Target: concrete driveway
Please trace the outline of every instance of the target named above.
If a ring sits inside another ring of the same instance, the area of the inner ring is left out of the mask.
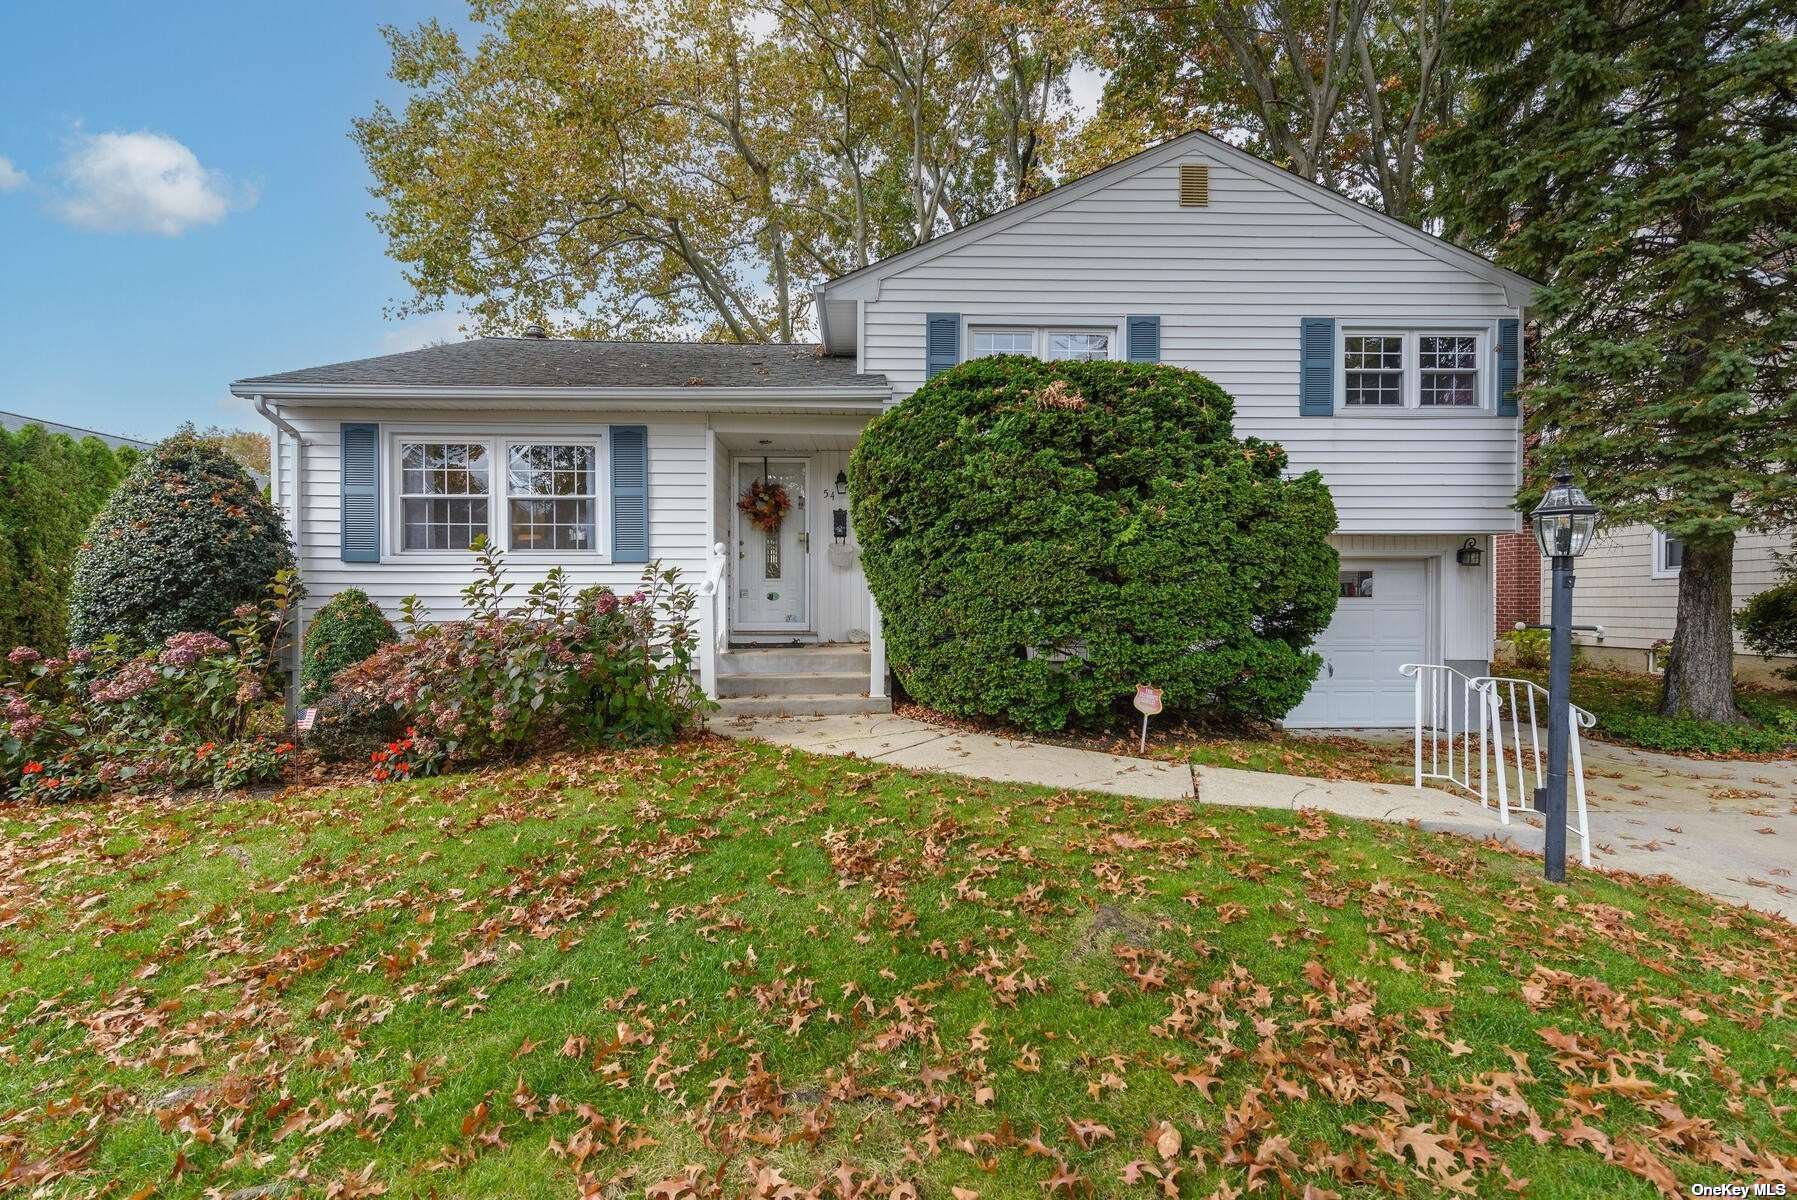
[[[1315,808],[1351,817],[1418,824],[1423,828],[1481,838],[1497,836],[1536,853],[1543,843],[1541,817],[1515,812],[1508,827],[1470,797],[1447,791],[1176,764],[954,730],[896,715],[884,715],[752,719],[719,724],[718,732],[829,754],[846,754],[912,769],[944,772],[980,779],[1095,790],[1162,800],[1194,799],[1203,804],[1290,809]],[[1797,919],[1797,761],[1746,763],[1686,759],[1586,741],[1585,755],[1594,867],[1653,875],[1662,874],[1721,899]],[[1569,854],[1577,855],[1577,836],[1569,838]]]

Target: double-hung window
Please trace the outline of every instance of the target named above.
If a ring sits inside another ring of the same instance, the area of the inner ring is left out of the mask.
[[[544,550],[591,551],[595,546],[595,514],[597,503],[597,454],[595,445],[582,443],[532,443],[509,445],[507,472],[509,548],[515,551]]]
[[[1030,329],[977,329],[972,330],[972,357],[981,357],[1007,355],[1029,356],[1035,354],[1035,331]]]
[[[490,534],[490,448],[483,442],[453,441],[419,441],[403,443],[400,458],[400,514],[402,526],[402,550],[467,550],[476,537]]]
[[[1349,329],[1343,331],[1341,346],[1343,407],[1350,410],[1391,412],[1407,410],[1479,409],[1487,406],[1488,372],[1484,365],[1490,339],[1489,332],[1475,329]]]
[[[1099,361],[1112,359],[1117,339],[1116,330],[1104,328],[1048,328],[1013,326],[974,326],[969,329],[969,358],[1005,355],[1032,356],[1051,361]]]
[[[1347,334],[1344,339],[1344,401],[1351,407],[1399,406],[1403,405],[1404,361],[1404,338],[1401,334]]]
[[[1045,357],[1050,360],[1097,361],[1108,360],[1111,356],[1111,333],[1103,331],[1050,331],[1047,336],[1047,352]]]
[[[466,551],[478,536],[514,552],[597,554],[603,549],[600,498],[603,493],[604,458],[598,438],[508,438],[424,435],[395,437],[398,491],[393,515],[399,527],[393,543],[400,552]]]

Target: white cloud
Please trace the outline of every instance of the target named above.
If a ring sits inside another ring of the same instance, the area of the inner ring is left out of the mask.
[[[55,208],[62,220],[79,227],[104,232],[145,232],[174,237],[196,226],[217,223],[234,209],[245,208],[256,202],[254,190],[202,166],[192,151],[171,136],[146,132],[80,134],[58,170],[66,189]]]
[[[0,192],[12,190],[22,186],[28,181],[28,176],[23,170],[16,167],[6,156],[0,155]]]

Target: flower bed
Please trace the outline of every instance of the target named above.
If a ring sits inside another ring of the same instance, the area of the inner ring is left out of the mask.
[[[13,648],[0,679],[0,795],[33,800],[71,800],[110,791],[207,786],[220,790],[279,779],[295,746],[277,734],[254,731],[254,717],[280,694],[274,659],[298,590],[284,573],[266,601],[237,608],[227,639],[208,632],[177,632],[154,649],[133,652],[111,636],[62,656],[46,656],[30,646]]]
[[[565,739],[617,744],[671,740],[698,720],[709,705],[692,678],[697,635],[692,622],[693,592],[678,581],[678,571],[650,563],[638,591],[622,597],[602,586],[575,592],[559,567],[529,589],[521,606],[501,608],[508,591],[501,552],[483,544],[477,548],[477,577],[462,594],[471,618],[437,625],[420,620],[415,602],[408,599],[402,619],[404,637],[335,677],[337,702],[364,716],[372,728],[402,727],[405,733],[369,753],[376,780],[434,774],[448,763],[507,758]]]

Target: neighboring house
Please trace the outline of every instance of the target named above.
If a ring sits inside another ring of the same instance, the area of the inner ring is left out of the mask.
[[[38,425],[50,434],[61,434],[77,441],[89,437],[96,438],[114,450],[128,448],[144,451],[152,449],[152,443],[5,411],[0,411],[0,426],[13,432],[28,425]]]
[[[342,587],[359,586],[389,609],[413,592],[437,615],[454,617],[469,570],[466,542],[485,531],[531,576],[560,563],[578,583],[630,587],[650,557],[681,567],[692,582],[721,579],[718,605],[702,604],[705,630],[730,651],[702,666],[707,687],[725,696],[789,696],[736,703],[738,711],[882,708],[888,690],[879,619],[857,562],[853,534],[837,521],[845,460],[866,421],[957,361],[993,352],[1162,362],[1203,372],[1237,397],[1237,432],[1282,442],[1295,472],[1320,470],[1338,506],[1342,601],[1318,645],[1327,667],[1289,725],[1409,725],[1413,685],[1398,673],[1404,662],[1445,662],[1482,675],[1493,653],[1492,570],[1459,562],[1464,543],[1489,556],[1492,536],[1517,530],[1519,325],[1533,283],[1203,134],[1189,134],[823,286],[816,295],[823,347],[610,343],[524,338],[484,339],[233,383],[275,424],[274,489],[298,539],[310,613]],[[783,480],[798,500],[776,538],[765,537],[737,514],[735,499],[762,474]],[[739,649],[771,643],[835,643],[809,652]]]
[[[1573,635],[1589,662],[1634,671],[1654,671],[1653,646],[1672,638],[1676,626],[1681,544],[1649,526],[1637,525],[1604,529],[1576,564],[1573,612],[1575,626],[1600,626],[1603,632],[1581,631]],[[1736,540],[1733,580],[1733,605],[1737,611],[1756,593],[1780,581],[1773,553],[1792,550],[1791,535],[1742,534]],[[1551,578],[1532,539],[1511,549],[1499,548],[1497,587],[1500,595],[1532,591],[1536,604],[1533,612],[1516,618],[1533,625],[1548,609]],[[1747,649],[1736,636],[1736,670],[1741,676],[1770,679],[1774,672],[1797,664],[1790,657],[1767,660]],[[1500,617],[1499,634],[1507,630]]]

